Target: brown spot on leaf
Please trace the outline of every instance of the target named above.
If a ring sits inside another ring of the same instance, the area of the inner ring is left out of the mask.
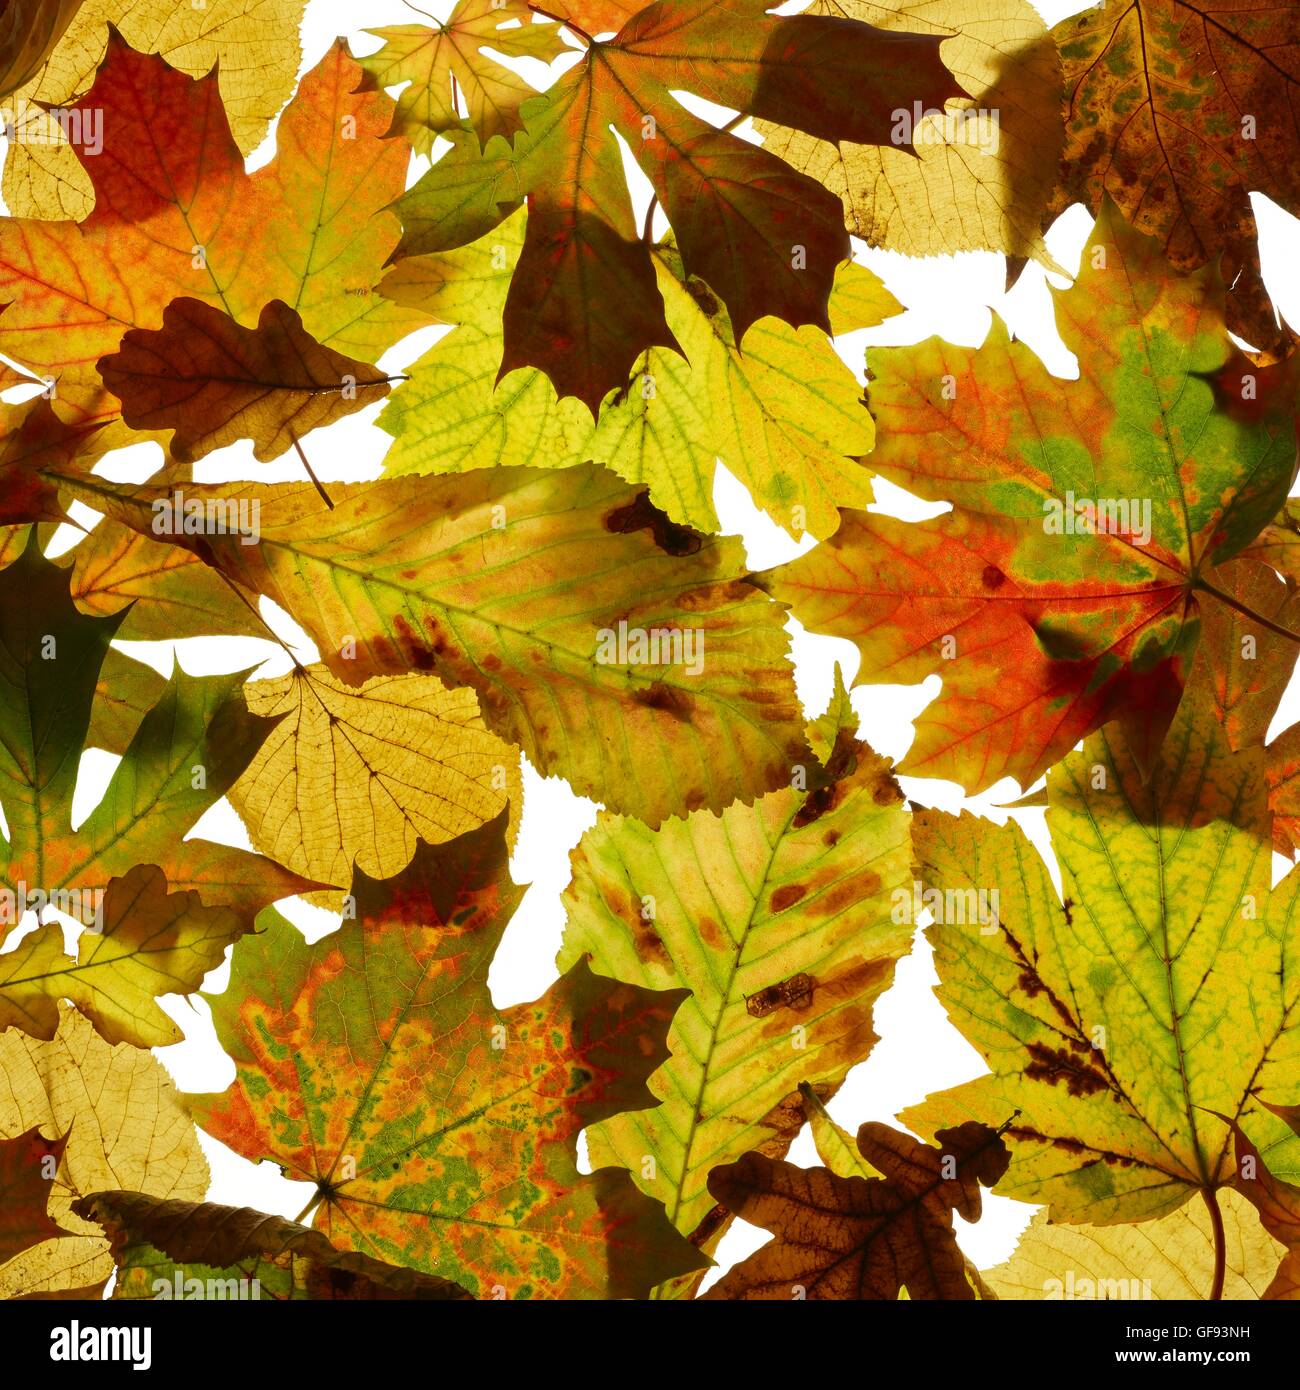
[[[1005,576],[999,568],[990,564],[985,566],[982,572],[981,579],[984,586],[989,589],[995,590],[1001,587],[1005,581]]]
[[[801,900],[807,893],[806,886],[798,884],[788,884],[777,888],[771,895],[770,905],[773,913],[781,913]]]
[[[746,998],[746,1010],[753,1017],[760,1018],[765,1017],[783,1007],[798,1010],[806,1009],[812,1002],[815,982],[811,976],[801,972],[788,979],[769,986]]]
[[[649,500],[648,492],[642,491],[632,502],[616,508],[607,515],[604,523],[607,530],[616,534],[628,534],[643,529],[650,529],[655,544],[666,553],[675,557],[697,553],[703,544],[703,536],[692,529],[673,522]]]
[[[1064,1083],[1070,1096],[1092,1095],[1109,1090],[1109,1082],[1103,1072],[1064,1049],[1052,1048],[1040,1043],[1031,1043],[1028,1050],[1032,1059],[1025,1070],[1025,1076],[1055,1085]]]
[[[632,697],[635,702],[643,707],[664,712],[677,720],[688,721],[695,703],[693,697],[679,688],[670,686],[661,681],[655,681],[646,688],[632,691]]]
[[[830,886],[818,902],[818,912],[826,917],[833,916],[857,903],[873,897],[880,891],[881,879],[877,872],[868,868],[837,882]]]

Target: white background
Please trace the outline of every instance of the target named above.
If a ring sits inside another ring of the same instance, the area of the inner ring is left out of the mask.
[[[1031,265],[1010,296],[1004,294],[1004,258],[987,253],[915,261],[854,243],[857,258],[879,274],[907,311],[878,329],[849,335],[838,342],[843,358],[861,379],[871,344],[908,344],[936,334],[966,346],[981,343],[995,309],[1061,379],[1078,375],[1074,359],[1056,333],[1045,273]],[[930,990],[936,982],[928,947],[919,932],[912,953],[898,968],[896,982],[874,1011],[880,1042],[869,1060],[853,1070],[830,1110],[850,1132],[866,1119],[892,1120],[903,1106],[982,1073],[983,1062],[949,1022]],[[525,766],[523,826],[510,870],[518,883],[531,885],[507,932],[489,981],[499,1007],[534,998],[551,983],[563,922],[560,894],[568,880],[568,854],[594,819],[597,807],[557,779],[543,780]],[[313,1195],[311,1185],[285,1180],[273,1164],[253,1165],[201,1134],[212,1169],[211,1200],[294,1217]],[[182,1091],[217,1091],[232,1082],[235,1068],[217,1044],[204,1000],[171,997],[163,1003],[187,1035],[181,1044],[155,1051]],[[304,71],[313,66],[340,33],[361,53],[379,46],[357,26],[420,22],[420,15],[398,0],[310,0],[304,27]],[[323,481],[377,478],[389,438],[374,425],[378,404],[311,437],[310,457]],[[168,673],[174,653],[191,674],[231,671],[265,659],[260,675],[281,675],[289,663],[275,644],[243,639],[198,639],[179,643],[128,643],[123,648]],[[863,737],[878,751],[898,759],[912,742],[912,720],[941,688],[938,676],[914,687],[864,686],[852,694]],[[755,508],[744,489],[720,467],[714,496],[723,530],[741,536],[755,570],[783,562],[814,544],[809,537],[798,546]],[[1300,324],[1300,223],[1256,195],[1265,278],[1280,309],[1293,324]],[[798,692],[809,714],[821,713],[829,697],[835,661],[851,680],[859,659],[848,641],[808,635],[791,620]],[[1034,1208],[992,1196],[978,1226],[958,1222],[962,1246],[981,1268],[1007,1257]],[[966,798],[955,784],[929,779],[901,779],[913,802],[955,811],[963,807],[1003,821],[999,806],[1020,794],[1009,779],[977,798]],[[302,477],[294,455],[268,466],[256,464],[247,446],[225,449],[202,463],[199,480],[251,477],[269,481]],[[94,749],[84,755],[73,816],[78,824],[100,798],[116,759]],[[1077,206],[1052,228],[1047,244],[1061,266],[1075,267],[1092,222]],[[162,462],[157,446],[143,445],[108,457],[99,471],[122,480],[144,478]],[[192,835],[250,848],[246,832],[224,800],[202,818]],[[878,509],[915,520],[947,509],[918,502],[877,479]],[[380,363],[390,373],[406,367],[446,330],[433,328],[410,336]],[[336,918],[291,899],[280,908],[313,939],[336,926]],[[766,1234],[737,1222],[719,1252],[723,1268],[762,1242]],[[264,612],[305,661],[316,655],[309,641],[283,614],[264,603]],[[1040,810],[1016,815],[1051,861]],[[1300,699],[1293,683],[1272,732],[1295,722]],[[1038,7],[1050,24],[1082,8],[1060,0]],[[806,1130],[792,1150],[793,1162],[816,1162]],[[258,168],[274,156],[274,130],[248,163]],[[227,985],[228,965],[211,972],[204,988],[217,993]],[[635,168],[630,176],[641,214],[649,189]],[[60,550],[75,542],[77,531],[64,527],[54,542]],[[451,0],[426,5],[438,17],[450,13]],[[536,82],[544,70],[534,63],[526,69]],[[413,160],[412,181],[427,166]],[[734,114],[708,108],[720,122]],[[76,513],[88,525],[93,513]]]

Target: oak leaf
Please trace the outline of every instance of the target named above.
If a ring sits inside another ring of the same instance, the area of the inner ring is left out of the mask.
[[[96,930],[81,933],[76,960],[63,953],[63,928],[55,922],[42,924],[0,957],[0,1028],[18,1028],[45,1041],[53,1038],[59,1026],[59,999],[69,1000],[109,1043],[127,1043],[140,1048],[163,1046],[183,1040],[181,1030],[155,1002],[159,995],[193,993],[208,971],[221,964],[225,949],[246,929],[231,909],[204,907],[197,892],[168,893],[165,876],[156,867],[140,865],[108,883],[98,908]]]
[[[300,315],[307,332],[327,347],[370,362],[424,319],[372,293],[398,232],[397,220],[383,208],[403,189],[409,150],[400,140],[384,140],[393,105],[383,94],[352,94],[361,72],[337,43],[306,77],[277,127],[277,158],[250,176],[228,127],[215,72],[195,80],[112,39],[93,86],[74,110],[102,112],[104,149],[95,157],[81,153],[97,193],[94,211],[81,223],[12,217],[0,220],[0,351],[56,382],[55,410],[68,421],[116,420],[118,405],[98,376],[94,363],[115,351],[127,329],[159,329],[166,306],[179,295],[201,298],[250,328],[267,301],[281,299]],[[116,422],[101,443],[123,444],[131,435]]]
[[[521,891],[509,880],[504,815],[442,846],[419,845],[406,870],[379,882],[358,871],[350,890],[356,916],[313,946],[273,911],[235,951],[229,990],[210,1000],[217,1035],[236,1063],[237,1079],[224,1094],[186,1098],[201,1127],[251,1160],[273,1159],[287,1174],[316,1184],[315,1227],[335,1244],[455,1281],[479,1296],[620,1298],[643,1296],[654,1283],[689,1270],[699,1259],[621,1169],[576,1170],[578,1131],[622,1110],[652,1103],[644,1081],[665,1057],[664,1035],[682,992],[658,993],[601,979],[580,962],[535,1002],[496,1010],[487,989],[488,969]]]
[[[937,1149],[884,1124],[869,1121],[860,1127],[856,1142],[865,1161],[884,1176],[876,1178],[842,1177],[825,1168],[803,1169],[753,1153],[712,1173],[708,1186],[716,1199],[739,1217],[773,1232],[775,1239],[733,1268],[703,1296],[709,1300],[791,1300],[897,1299],[904,1288],[909,1299],[971,1300],[977,1297],[953,1231],[953,1212],[970,1222],[980,1219],[981,1185],[992,1187],[1006,1170],[1009,1155],[997,1132],[973,1121],[936,1133]]]
[[[245,328],[214,306],[197,299],[180,296],[163,310],[161,330],[134,329],[124,334],[118,351],[101,359],[97,369],[107,389],[121,401],[123,421],[136,431],[173,430],[169,451],[173,459],[191,464],[214,450],[244,439],[252,440],[254,456],[264,463],[280,457],[311,431],[362,409],[386,395],[390,379],[377,369],[319,344],[304,328],[299,313],[278,299],[263,306],[255,329]]]

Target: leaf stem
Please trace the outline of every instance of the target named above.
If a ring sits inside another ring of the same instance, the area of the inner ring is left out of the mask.
[[[552,20],[569,29],[589,45],[595,46],[596,42],[589,34],[572,20],[555,14],[528,0],[528,9],[535,13]]]
[[[328,508],[332,510],[334,506],[326,490],[312,468],[296,435],[291,432],[290,437],[308,476]]]
[[[239,586],[217,566],[211,566],[213,572],[250,611],[266,631],[270,639],[279,645],[292,662],[295,669],[301,675],[306,675],[306,670],[295,653],[278,633],[267,622],[258,609]]]
[[[320,1191],[317,1191],[312,1198],[294,1220],[296,1224],[302,1224],[320,1203],[324,1194]]]
[[[641,240],[647,246],[651,246],[653,216],[659,205],[658,195],[652,195],[644,217]]]
[[[1211,595],[1244,617],[1274,633],[1300,645],[1300,634],[1277,623],[1243,604],[1230,595],[1211,584],[1200,575],[1193,579],[1191,587]]]
[[[1213,1236],[1215,1261],[1211,1288],[1207,1301],[1222,1301],[1225,1278],[1226,1258],[1226,1241],[1223,1221],[1215,1188],[1203,1187],[1201,1193],[1209,1212]]]

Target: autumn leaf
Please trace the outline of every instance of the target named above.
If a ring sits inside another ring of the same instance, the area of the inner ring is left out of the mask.
[[[1250,192],[1262,192],[1293,214],[1300,213],[1300,153],[1296,118],[1300,97],[1300,11],[1263,0],[1241,0],[1228,7],[1213,7],[1191,0],[1110,0],[1060,22],[1053,31],[1064,64],[1067,116],[1062,181],[1049,216],[1081,200],[1095,213],[1108,195],[1139,230],[1158,239],[1173,269],[1181,274],[1215,262],[1225,253],[1224,279],[1235,287],[1228,300],[1230,327],[1259,349],[1273,347],[1278,335],[1273,311],[1260,278]]]
[[[397,205],[404,229],[395,257],[442,251],[477,240],[528,198],[529,216],[524,244],[506,300],[500,376],[529,365],[547,373],[559,397],[576,396],[595,415],[609,391],[626,388],[636,358],[652,347],[682,349],[668,323],[649,248],[638,236],[615,133],[623,137],[666,211],[687,276],[699,277],[726,308],[736,343],[765,315],[830,331],[827,304],[836,267],[850,256],[839,200],[756,145],[701,121],[672,95],[679,88],[723,106],[831,140],[886,144],[893,138],[891,111],[919,99],[927,105],[959,92],[939,58],[937,38],[881,31],[840,17],[769,15],[762,0],[661,0],[635,13],[612,40],[590,44],[584,60],[519,110],[526,130],[511,145],[497,136],[479,153],[476,141],[461,140]]]
[[[82,5],[83,0],[9,0],[0,13],[0,97],[8,97],[30,82],[43,66]]]
[[[54,1180],[67,1140],[66,1135],[55,1139],[46,1138],[37,1126],[24,1133],[0,1141],[0,1268],[20,1254],[45,1241],[58,1239],[67,1234],[50,1217],[47,1210]]]
[[[100,748],[117,755],[124,754],[144,717],[161,698],[168,683],[153,667],[127,656],[118,648],[110,647],[99,673],[92,702],[90,723],[84,740],[86,748]]]
[[[804,12],[861,21],[886,30],[932,34],[944,38],[943,57],[965,94],[917,113],[909,102],[895,119],[913,134],[914,150],[831,141],[759,122],[764,148],[842,197],[848,229],[870,244],[918,257],[984,249],[1035,259],[1057,269],[1041,238],[1045,207],[1055,191],[1064,136],[1061,59],[1037,10],[1023,0],[974,5],[965,0],[818,0]]]
[[[796,784],[744,805],[667,820],[656,832],[637,821],[603,814],[572,854],[573,878],[566,892],[567,923],[558,962],[562,970],[585,958],[597,972],[647,988],[691,990],[669,1033],[670,1061],[650,1082],[658,1106],[615,1116],[587,1132],[592,1163],[621,1163],[649,1196],[664,1202],[670,1221],[710,1254],[724,1232],[707,1185],[710,1171],[759,1147],[779,1158],[800,1126],[782,1127],[783,1106],[803,1082],[833,1089],[875,1044],[871,1007],[892,981],[894,964],[909,948],[912,926],[893,912],[896,892],[911,882],[908,816],[888,763],[856,738],[856,717],[840,729],[824,768],[816,763],[796,774]]]
[[[665,1056],[663,1038],[682,993],[657,993],[600,979],[580,962],[536,1002],[497,1011],[487,989],[487,971],[521,891],[509,880],[503,816],[442,846],[419,845],[405,871],[379,882],[358,871],[350,890],[356,916],[313,946],[274,912],[236,949],[229,990],[210,1000],[218,1037],[237,1065],[237,1080],[223,1095],[187,1098],[200,1126],[250,1160],[273,1159],[286,1173],[316,1184],[315,1227],[335,1244],[458,1282],[482,1298],[501,1287],[506,1297],[636,1297],[696,1264],[698,1259],[621,1169],[600,1168],[585,1178],[576,1169],[577,1132],[619,1111],[653,1103],[644,1082]]]
[[[1249,1200],[1257,1210],[1265,1230],[1283,1246],[1283,1252],[1273,1277],[1260,1297],[1264,1299],[1294,1301],[1300,1299],[1300,1187],[1275,1177],[1265,1165],[1258,1151],[1238,1122],[1219,1116],[1229,1123],[1233,1135],[1236,1170],[1233,1181],[1236,1190]],[[1295,1122],[1296,1110],[1271,1106],[1266,1107],[1300,1133]]]
[[[459,0],[447,20],[432,28],[416,25],[391,26],[364,32],[385,42],[377,52],[355,59],[365,74],[363,89],[377,92],[401,85],[390,134],[402,134],[420,154],[431,153],[436,136],[458,130],[473,130],[483,142],[494,135],[509,138],[524,128],[519,118],[519,105],[538,93],[528,82],[493,58],[490,50],[512,58],[533,58],[545,63],[570,50],[562,41],[558,24],[534,22],[534,11],[519,0]],[[467,114],[462,116],[457,108],[457,96],[463,100]]]
[[[104,1228],[118,1272],[112,1298],[126,1301],[175,1297],[213,1297],[211,1281],[217,1280],[218,1296],[277,1300],[468,1300],[470,1295],[454,1283],[376,1260],[362,1253],[338,1251],[320,1233],[287,1220],[248,1209],[198,1202],[164,1200],[138,1192],[97,1192],[73,1204],[76,1214]],[[240,1281],[246,1281],[246,1294],[240,1294]]]
[[[181,1041],[184,1034],[155,1001],[164,994],[188,994],[198,989],[205,974],[222,962],[225,949],[246,929],[231,909],[205,907],[196,892],[168,893],[165,876],[154,866],[138,866],[120,878],[110,879],[98,909],[97,929],[81,934],[76,960],[63,953],[63,931],[59,923],[45,923],[0,957],[0,1029],[15,1027],[44,1040],[52,1040],[59,1026],[59,999],[69,1000],[109,1043],[128,1043],[137,1047],[158,1047]]]
[[[88,215],[96,198],[92,182],[74,154],[75,137],[88,129],[70,122],[66,129],[42,108],[68,108],[91,84],[114,29],[134,50],[161,54],[170,66],[198,78],[218,66],[221,98],[240,152],[249,155],[262,141],[273,118],[293,92],[301,57],[299,31],[306,0],[205,0],[202,5],[179,6],[167,0],[83,0],[79,7],[62,0],[58,4],[10,6],[10,10],[79,11],[45,66],[15,98],[20,136],[10,147],[4,171],[3,195],[13,216],[81,221]]]
[[[541,774],[562,774],[580,791],[650,823],[705,806],[714,810],[790,782],[792,766],[807,757],[780,609],[745,582],[747,567],[739,541],[680,528],[603,468],[577,467],[559,473],[529,469],[480,470],[460,477],[399,479],[330,489],[335,507],[327,512],[311,486],[189,485],[185,495],[196,504],[259,505],[260,539],[250,546],[237,534],[188,535],[164,530],[160,538],[188,547],[248,593],[268,596],[303,623],[334,678],[355,686],[376,675],[427,671],[448,685],[474,687],[487,728],[522,749]],[[68,487],[82,500],[128,525],[152,532],[161,489],[121,487],[92,478]]]
[[[195,462],[214,450],[243,439],[252,440],[256,459],[268,463],[286,452],[309,432],[362,409],[386,395],[390,378],[376,369],[320,345],[304,330],[300,314],[278,299],[263,306],[256,329],[245,329],[220,310],[198,299],[180,297],[164,309],[161,330],[132,330],[124,335],[118,352],[101,359],[97,367],[107,389],[121,400],[123,420],[135,430],[173,430],[169,453],[178,461]]]
[[[94,437],[96,430],[64,424],[44,397],[38,397],[23,407],[0,404],[0,424],[4,425],[0,440],[0,526],[42,521],[60,522],[67,518],[59,501],[57,485],[44,476],[47,470],[72,469],[88,440]]]
[[[1043,1212],[1036,1214],[1007,1261],[983,1272],[983,1278],[1001,1300],[1200,1300],[1212,1283],[1216,1252],[1210,1214],[1203,1203],[1188,1203],[1162,1219],[1133,1226],[1062,1225],[1049,1222]],[[1276,1270],[1284,1248],[1266,1232],[1248,1201],[1228,1187],[1216,1194],[1224,1233],[1224,1300],[1254,1300],[1262,1296]]]
[[[1075,288],[1056,295],[1060,334],[1080,360],[1080,381],[1062,384],[1023,346],[997,327],[980,349],[958,348],[934,338],[913,348],[875,349],[869,402],[881,429],[871,468],[927,500],[951,500],[953,512],[916,525],[873,513],[849,513],[833,538],[764,578],[764,586],[811,629],[852,639],[863,657],[858,681],[898,683],[942,675],[943,693],[921,716],[903,772],[949,778],[975,794],[1008,775],[1027,787],[1084,736],[1109,720],[1120,720],[1138,756],[1148,764],[1177,706],[1197,641],[1201,607],[1223,600],[1214,569],[1242,550],[1270,520],[1291,483],[1296,462],[1293,401],[1285,376],[1255,370],[1222,328],[1222,283],[1210,268],[1186,277],[1172,275],[1157,246],[1107,211],[1097,223]]]
[[[1265,770],[1269,791],[1269,805],[1274,814],[1273,823],[1275,846],[1279,852],[1293,857],[1300,846],[1300,725],[1292,725],[1282,732],[1267,748]]]
[[[1300,646],[1282,632],[1300,630],[1300,594],[1267,565],[1252,558],[1253,550],[1217,569],[1214,578],[1226,601],[1203,605],[1201,649],[1206,655],[1215,706],[1231,747],[1238,749],[1263,744],[1276,715],[1300,653]]]
[[[522,799],[518,752],[485,730],[472,690],[450,690],[434,677],[417,673],[374,679],[359,687],[345,686],[322,666],[311,666],[275,679],[250,682],[244,689],[251,713],[279,721],[230,792],[231,803],[249,828],[253,844],[278,861],[316,882],[347,884],[355,864],[377,880],[404,870],[420,840],[439,844],[496,817],[511,801],[517,809]]]
[[[867,506],[873,498],[869,471],[859,457],[874,446],[875,432],[858,383],[823,332],[809,325],[796,330],[776,318],[764,318],[752,326],[740,351],[721,303],[699,280],[688,280],[671,241],[651,249],[669,326],[685,354],[651,347],[634,362],[630,388],[607,398],[596,421],[580,402],[558,399],[548,378],[535,368],[518,369],[497,383],[505,299],[524,236],[525,216],[522,210],[482,240],[460,250],[403,259],[380,284],[380,291],[401,304],[458,325],[413,366],[410,381],[397,390],[378,421],[396,439],[384,462],[388,475],[458,472],[493,466],[567,467],[588,461],[603,463],[629,482],[647,484],[651,500],[675,521],[711,532],[720,528],[711,495],[719,457],[774,520],[793,534],[829,535],[839,525],[839,506]],[[828,307],[835,334],[873,326],[901,308],[872,273],[851,263],[838,271]]]
[[[715,1199],[743,1219],[772,1231],[776,1238],[733,1268],[703,1296],[708,1300],[777,1300],[804,1299],[897,1299],[904,1288],[910,1299],[972,1300],[976,1295],[953,1231],[953,1212],[972,1222],[980,1218],[982,1185],[991,1187],[1006,1170],[1009,1155],[997,1133],[973,1121],[937,1133],[937,1150],[885,1125],[868,1121],[859,1128],[856,1144],[867,1162],[882,1178],[841,1177],[825,1168],[803,1169],[753,1153],[712,1173],[708,1186]]]
[[[324,346],[370,362],[424,319],[373,294],[385,259],[397,240],[398,224],[383,208],[403,189],[409,150],[401,141],[384,141],[393,106],[382,94],[352,94],[361,72],[337,43],[306,78],[278,124],[276,160],[249,176],[229,130],[214,72],[195,81],[113,39],[93,86],[75,109],[102,113],[103,151],[84,162],[95,187],[95,210],[81,223],[0,218],[0,351],[57,382],[55,408],[67,421],[113,420],[119,408],[94,369],[98,360],[115,352],[128,329],[158,330],[166,307],[178,295],[201,298],[250,329],[269,300],[280,299],[301,316],[306,331]],[[117,426],[105,434],[117,445],[131,438]]]
[[[1300,999],[1285,961],[1297,883],[1293,874],[1270,893],[1269,819],[1259,747],[1233,753],[1203,687],[1185,701],[1148,781],[1114,729],[1095,735],[1049,773],[1047,822],[1062,878],[1064,902],[1058,900],[1045,865],[1017,827],[926,811],[913,816],[913,837],[921,875],[940,922],[928,929],[940,982],[938,994],[953,1022],[982,1054],[992,1073],[905,1110],[902,1120],[922,1134],[968,1119],[995,1120],[1019,1112],[1005,1134],[1013,1162],[998,1190],[1021,1200],[1047,1203],[1052,1222],[1100,1225],[1158,1220],[1195,1198],[1212,1207],[1232,1176],[1231,1133],[1219,1114],[1241,1122],[1281,1174],[1300,1170],[1287,1126],[1254,1103],[1256,1089],[1292,1095],[1300,1085],[1294,1019]],[[992,906],[998,930],[976,930],[968,905],[982,899]]]
[[[1248,557],[1269,565],[1282,575],[1291,589],[1300,586],[1300,499],[1288,499],[1283,504],[1277,515],[1261,532],[1244,554]]]
[[[139,724],[98,805],[72,830],[72,803],[99,673],[120,618],[91,618],[78,612],[69,596],[66,572],[40,555],[33,537],[20,559],[0,572],[0,719],[8,733],[0,748],[0,798],[7,832],[0,839],[6,889],[57,895],[50,902],[86,924],[94,920],[99,892],[141,863],[159,866],[172,890],[197,892],[208,907],[229,906],[246,926],[264,904],[314,885],[264,858],[184,835],[242,772],[273,724],[246,712],[240,690],[245,675],[193,678],[178,672]]]
[[[224,580],[192,553],[104,519],[56,563],[70,566],[69,587],[78,610],[94,617],[117,616],[116,641],[153,641],[217,635],[268,637],[267,625]],[[106,692],[112,699],[116,690]]]
[[[78,1296],[95,1298],[114,1268],[107,1243],[97,1226],[72,1211],[76,1199],[116,1185],[158,1198],[198,1200],[206,1193],[209,1173],[192,1123],[183,1112],[165,1070],[148,1051],[105,1043],[86,1018],[65,1006],[55,1039],[42,1042],[17,1029],[0,1030],[0,1072],[6,1083],[0,1095],[0,1139],[13,1138],[38,1127],[44,1134],[66,1134],[66,1146],[55,1179],[49,1185],[48,1214],[61,1231],[0,1265],[0,1298]]]

